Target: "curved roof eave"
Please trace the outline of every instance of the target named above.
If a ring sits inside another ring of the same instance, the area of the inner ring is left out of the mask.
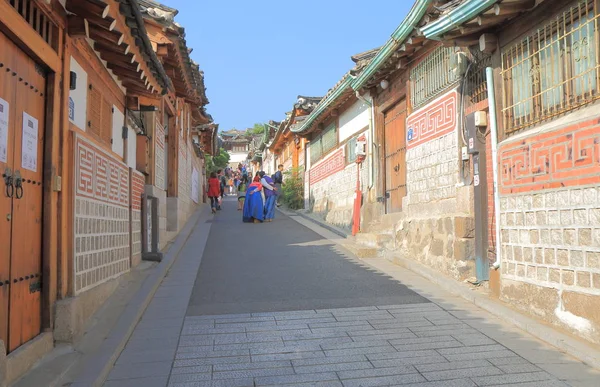
[[[352,82],[351,87],[355,90],[360,90],[364,85],[390,57],[396,50],[399,45],[407,38],[421,20],[432,2],[432,0],[417,0],[405,18],[392,34],[390,39],[386,43],[379,51],[359,76]]]
[[[435,39],[466,22],[473,19],[499,2],[499,0],[465,0],[464,2],[446,14],[442,15],[436,20],[421,28],[421,31],[426,39]]]

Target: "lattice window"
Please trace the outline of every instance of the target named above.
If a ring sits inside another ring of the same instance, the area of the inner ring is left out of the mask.
[[[50,19],[39,7],[34,0],[9,0],[10,4],[42,38],[45,41],[56,51],[58,47],[58,27]]]
[[[324,154],[335,148],[337,145],[337,130],[336,125],[337,124],[333,123],[326,128],[322,134],[322,146]]]
[[[315,139],[313,139],[310,143],[310,154],[311,164],[313,164],[319,160],[321,158],[323,154],[322,147],[321,136],[320,136]]]
[[[456,48],[441,46],[437,48],[422,61],[410,71],[412,105],[417,108],[425,104],[437,96],[449,86],[460,80],[459,72],[455,70],[457,66]]]
[[[598,32],[598,17],[597,0],[582,0],[533,33],[507,50],[502,55],[502,66],[504,106],[503,110],[505,133],[509,134],[526,127],[569,111],[598,99],[600,95],[600,56]]]
[[[347,164],[355,162],[357,158],[356,151],[357,137],[354,137],[347,142],[346,147],[346,153],[345,151],[346,156],[346,160]]]

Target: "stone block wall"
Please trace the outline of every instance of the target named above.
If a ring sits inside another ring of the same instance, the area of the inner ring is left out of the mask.
[[[595,342],[600,343],[600,218],[600,121],[596,118],[538,134],[537,129],[516,139],[510,139],[502,144],[499,151],[500,169],[501,212],[500,216],[502,259],[502,298],[518,306]]]
[[[342,146],[310,169],[308,178],[310,183],[308,193],[313,212],[321,217],[328,223],[347,229],[352,228],[352,220],[357,178],[357,163],[346,163],[344,151],[346,146]],[[360,165],[361,183],[361,191],[366,192],[368,181],[369,163],[365,162]]]
[[[110,153],[81,136],[77,135],[74,142],[75,187],[74,210],[74,293],[78,294],[119,276],[130,269],[130,218],[129,209],[130,191],[129,182],[130,178],[129,169],[125,164],[112,157]]]
[[[473,276],[475,271],[474,252],[474,221],[472,213],[472,187],[460,185],[460,174],[458,118],[458,95],[456,90],[451,90],[423,107],[413,112],[407,119],[407,151],[406,158],[407,180],[407,195],[403,201],[403,218],[394,228],[397,256],[418,261],[444,274],[459,280]]]
[[[141,214],[142,204],[141,200],[144,192],[145,178],[143,174],[132,169],[130,169],[132,177],[131,182],[131,228],[132,250],[132,266],[135,266],[141,262],[142,246],[142,235]]]

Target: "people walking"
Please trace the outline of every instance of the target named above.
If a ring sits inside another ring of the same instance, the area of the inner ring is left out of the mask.
[[[218,202],[221,190],[220,189],[220,182],[215,172],[212,172],[208,181],[208,186],[207,195],[210,199],[211,205],[211,210],[213,214],[216,213],[217,209],[219,206]]]
[[[263,188],[260,182],[260,177],[257,176],[249,186],[246,191],[245,200],[243,210],[243,222],[250,223],[250,222],[259,223],[264,222],[264,204],[262,194]]]
[[[229,177],[227,181],[228,184],[229,194],[232,195],[234,194],[234,181],[232,177]]]
[[[245,201],[247,186],[247,178],[245,177],[243,178],[242,178],[237,187],[238,195],[238,211],[244,210],[243,209]]]
[[[283,182],[283,173],[284,167],[282,164],[278,165],[278,170],[273,176],[273,180],[277,189],[276,202],[277,207],[280,207],[281,203],[282,186]]]
[[[265,220],[270,223],[274,219],[275,213],[276,202],[277,194],[277,189],[273,180],[270,176],[266,175],[264,171],[260,171],[260,182],[263,188],[265,199]]]

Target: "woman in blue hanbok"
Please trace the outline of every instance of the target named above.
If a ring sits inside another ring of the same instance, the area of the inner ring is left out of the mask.
[[[260,183],[260,179],[257,175],[252,182],[248,187],[246,193],[243,211],[243,222],[251,223],[249,222],[259,223],[264,221],[264,202],[262,188],[262,184]]]
[[[265,198],[265,221],[270,222],[274,219],[275,213],[277,194],[275,184],[271,177],[265,174],[265,172],[261,171],[260,176],[261,180],[260,181],[262,185]]]

